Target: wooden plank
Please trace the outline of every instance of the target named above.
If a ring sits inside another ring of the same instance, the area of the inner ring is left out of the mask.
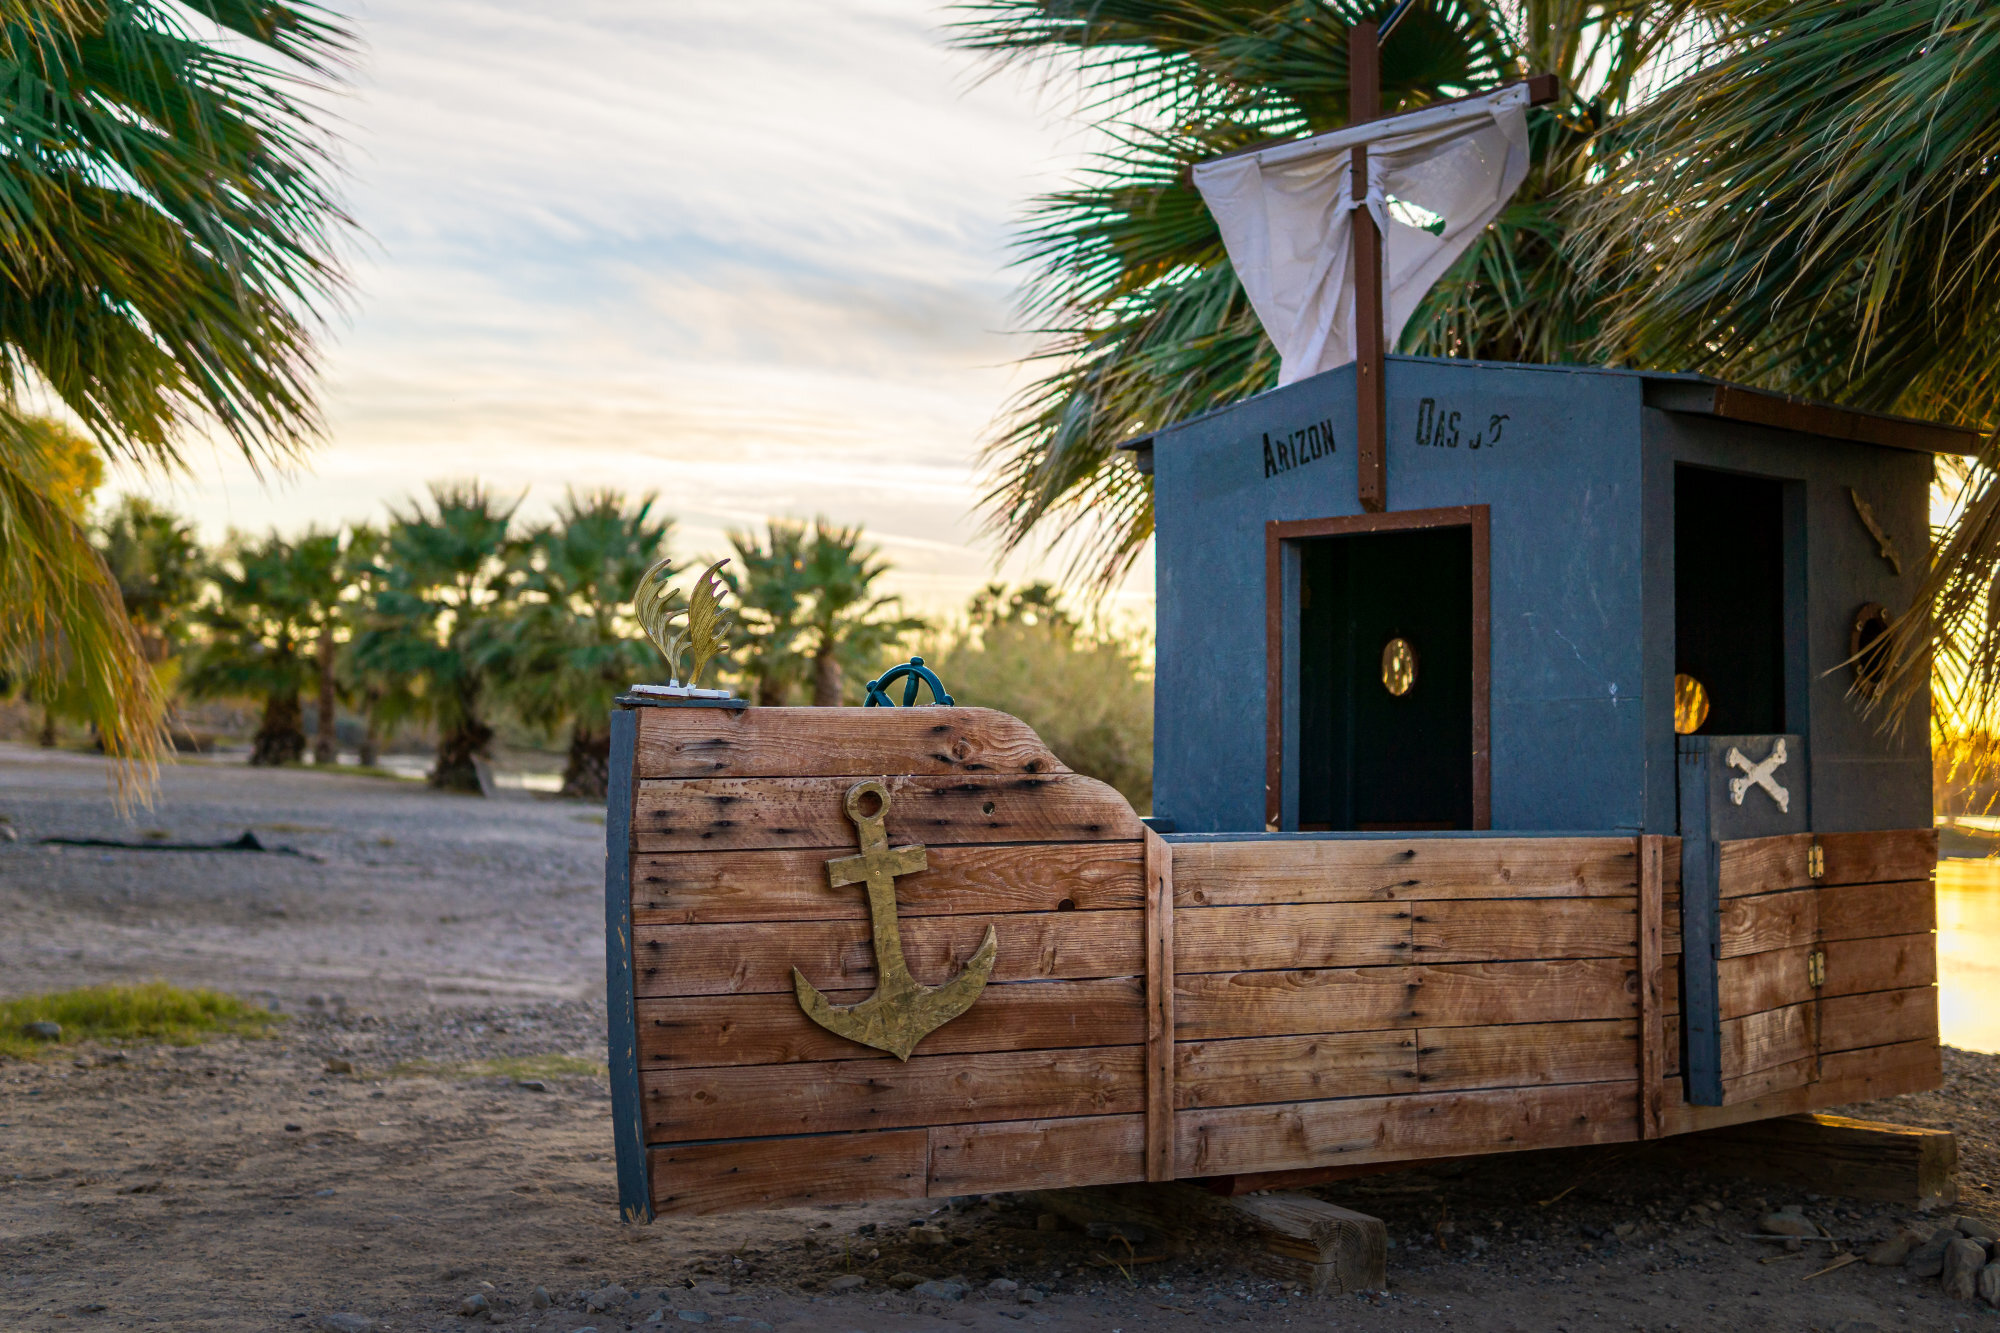
[[[857,1060],[819,1063],[653,1071],[643,1075],[648,1142],[654,1144],[712,1139],[895,1128],[1034,1116],[1080,1116],[1137,1112],[1144,1108],[1144,1047],[1128,1046],[1036,1051],[923,1056],[904,1061]]]
[[[927,848],[928,869],[896,879],[898,911],[903,918],[985,912],[1140,909],[1145,901],[1141,844],[1112,842],[1099,844],[956,845]],[[851,889],[829,890],[826,864],[844,848],[660,854],[635,857],[632,894],[633,919],[640,924],[692,924],[758,921],[867,920],[865,895]]]
[[[1556,898],[1634,895],[1636,888],[1636,855],[1632,838],[1418,838],[1404,839],[1276,839],[1235,842],[1175,842],[1177,904],[1183,907],[1460,898]]]
[[[1412,903],[1411,941],[1415,959],[1425,962],[1487,961],[1632,956],[1637,946],[1637,897],[1601,897],[1511,900],[1424,901]]]
[[[1662,1132],[1662,1082],[1668,1064],[1664,1022],[1665,1006],[1663,945],[1666,919],[1664,903],[1664,839],[1657,834],[1640,837],[1640,872],[1637,905],[1639,932],[1638,942],[1639,1058],[1639,1126],[1641,1138],[1658,1138]]]
[[[1146,1179],[1157,1182],[1172,1179],[1176,1065],[1174,1027],[1175,934],[1172,851],[1161,837],[1149,828],[1144,840],[1146,887],[1145,925],[1146,939],[1145,1153]]]
[[[1722,1025],[1723,1068],[1725,1080],[1813,1058],[1818,1050],[1814,1003],[1810,1001],[1725,1020]]]
[[[924,1197],[928,1144],[924,1129],[874,1133],[817,1135],[798,1138],[671,1146],[650,1151],[655,1210],[661,1214],[695,1215],[747,1209]]]
[[[1129,1114],[932,1127],[930,1135],[930,1169],[928,1193],[932,1197],[1124,1182],[1144,1179],[1145,1115]]]
[[[1411,960],[1411,910],[1405,903],[1367,902],[1196,908],[1180,907],[1176,912],[1174,969],[1179,975],[1292,968],[1394,965]]]
[[[627,1223],[652,1220],[652,1197],[643,1129],[640,1077],[641,1060],[634,1000],[634,963],[632,939],[630,822],[633,788],[634,741],[638,722],[632,711],[620,708],[611,713],[607,777],[605,885],[608,1070],[620,1215]]]
[[[1767,838],[1735,840],[1721,845],[1721,890],[1724,898],[1793,888],[1911,880],[1930,877],[1936,864],[1936,834],[1934,828],[1860,832],[1781,835]],[[1815,838],[1822,847],[1826,872],[1816,879],[1808,874],[1808,855]]]
[[[806,1018],[792,993],[645,999],[638,1002],[641,1064],[647,1070],[792,1063],[847,1059],[893,1059],[886,1053],[872,1050],[838,1036]],[[1113,978],[1084,981],[990,984],[969,1011],[926,1036],[917,1048],[919,1054],[1050,1049],[1069,1047],[1136,1044],[1145,1040],[1145,991],[1139,978]],[[848,1005],[867,999],[870,989],[824,991],[831,1004]]]
[[[1936,929],[1936,899],[1934,885],[1927,879],[1868,885],[1839,886],[1820,890],[1819,921],[1821,938],[1831,940],[1859,939],[1925,933]]]
[[[1139,840],[1145,827],[1116,790],[1091,778],[1066,773],[1043,776],[885,776],[892,803],[885,822],[892,844],[943,844]],[[641,853],[799,847],[854,848],[856,834],[842,807],[845,795],[858,779],[846,777],[647,780],[640,785],[634,812],[634,843]]]
[[[1940,1049],[1934,1040],[1918,1040],[1824,1055],[1820,1062],[1820,1081],[1785,1088],[1754,1099],[1716,1107],[1687,1106],[1682,1100],[1679,1080],[1666,1083],[1666,1125],[1670,1136],[1771,1117],[1859,1103],[1938,1087],[1942,1080]]]
[[[1178,1038],[1182,1041],[1435,1026],[1465,1026],[1507,1022],[1544,1022],[1637,1017],[1636,982],[1632,959],[1600,959],[1260,972],[1185,976],[1177,978],[1176,1017]]]
[[[1183,1177],[1308,1168],[1317,1166],[1578,1145],[1636,1138],[1636,1109],[1631,1082],[1335,1100],[1182,1112],[1178,1125],[1178,1169]]]
[[[1934,985],[1937,980],[1936,937],[1930,933],[1865,940],[1829,941],[1823,946],[1826,954],[1826,981],[1818,991],[1822,998],[1877,991]]]
[[[1415,1092],[1418,1088],[1417,1033],[1411,1030],[1390,1030],[1178,1043],[1175,1050],[1176,1106],[1184,1109],[1351,1096]]]
[[[1636,1021],[1618,1019],[1579,1022],[1420,1029],[1418,1036],[1417,1070],[1419,1087],[1425,1092],[1634,1080],[1639,1068],[1639,1030]]]
[[[1674,1158],[1687,1167],[1844,1197],[1882,1200],[1920,1208],[1953,1202],[1958,1196],[1956,1139],[1952,1131],[1904,1126],[1827,1114],[1803,1114],[1762,1120],[1687,1136],[1674,1145]]]
[[[1812,943],[1818,937],[1818,889],[1807,888],[1746,897],[1725,898],[1720,910],[1719,956],[1725,959]]]
[[[1808,961],[1814,946],[1802,945],[1791,948],[1725,959],[1717,966],[1720,1016],[1726,1019],[1772,1010],[1811,1000],[1816,992],[1810,981]]]
[[[1784,1089],[1811,1086],[1818,1066],[1814,1058],[1806,1057],[1798,1060],[1726,1078],[1723,1082],[1723,1105],[1761,1099]]]
[[[638,994],[645,997],[793,992],[793,967],[819,989],[874,987],[875,963],[870,928],[865,921],[640,926],[634,930]],[[956,974],[978,949],[990,924],[998,936],[999,951],[991,979],[998,981],[1143,975],[1145,968],[1142,911],[1032,913],[919,918],[900,925],[904,955],[920,983],[936,986]]]
[[[641,722],[637,758],[641,778],[784,777],[898,774],[1048,774],[1068,771],[1026,723],[1005,713],[981,708],[864,709],[852,708],[760,707],[725,713],[707,709],[647,709]]]
[[[1824,1052],[1834,1052],[1911,1040],[1938,1041],[1938,991],[1933,985],[1829,998],[1821,1002],[1820,1049]]]
[[[1681,839],[1676,836],[1664,836],[1662,840],[1662,880],[1666,896],[1674,907],[1678,907],[1680,891],[1682,854]]]

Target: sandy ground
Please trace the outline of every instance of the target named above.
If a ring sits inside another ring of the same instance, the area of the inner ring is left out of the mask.
[[[96,760],[0,746],[0,809],[21,841],[0,844],[0,994],[151,975],[273,999],[290,1017],[275,1038],[0,1064],[0,1328],[317,1329],[341,1313],[389,1333],[498,1326],[564,1333],[723,1324],[757,1330],[1188,1329],[1240,1324],[1325,1329],[1970,1330],[2000,1321],[1896,1270],[1858,1264],[1810,1278],[1825,1260],[1744,1238],[1765,1207],[1797,1202],[1852,1249],[1910,1222],[1907,1211],[1680,1173],[1640,1147],[1527,1155],[1369,1178],[1324,1193],[1390,1224],[1390,1292],[1315,1301],[1247,1272],[1241,1252],[1200,1237],[1180,1256],[1038,1229],[1035,1203],[1014,1198],[795,1210],[624,1227],[616,1222],[607,1093],[601,1071],[600,823],[590,807],[523,796],[487,803],[376,780],[195,764],[169,770],[155,811],[117,822]],[[2000,1059],[1948,1051],[1946,1090],[1862,1108],[1863,1115],[1957,1129],[1964,1168],[1962,1212],[2000,1218]],[[42,836],[232,838],[246,829],[311,855],[53,849]],[[898,1292],[897,1274],[962,1283],[965,1296]],[[471,1320],[456,1313],[475,1294],[492,1310]]]

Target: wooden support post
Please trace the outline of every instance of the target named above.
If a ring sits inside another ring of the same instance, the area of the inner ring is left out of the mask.
[[[1902,1126],[1824,1114],[1802,1114],[1758,1121],[1682,1136],[1665,1145],[1688,1167],[1810,1189],[1818,1193],[1887,1201],[1921,1207],[1950,1204],[1958,1198],[1956,1141],[1951,1131]]]
[[[1681,738],[1678,755],[1681,859],[1682,982],[1681,991],[1682,1064],[1685,1102],[1693,1106],[1723,1105],[1719,982],[1718,977],[1720,914],[1719,857],[1710,820],[1709,748],[1698,738]]]
[[[1360,505],[1367,513],[1386,510],[1386,420],[1382,237],[1366,205],[1352,209],[1353,296],[1356,380],[1357,482]],[[1349,123],[1357,124],[1376,119],[1381,115],[1378,27],[1374,22],[1361,22],[1349,30]],[[1358,204],[1367,198],[1368,147],[1360,143],[1351,149],[1351,198]]]
[[[1077,1225],[1106,1224],[1128,1231],[1136,1229],[1171,1252],[1185,1252],[1192,1238],[1227,1237],[1248,1245],[1252,1253],[1250,1266],[1260,1274],[1300,1282],[1314,1296],[1386,1288],[1386,1228],[1379,1219],[1305,1195],[1272,1193],[1230,1198],[1187,1183],[1121,1185],[1036,1192],[1026,1198]]]
[[[605,905],[607,928],[608,1063],[621,1219],[628,1222],[651,1222],[653,1215],[650,1175],[645,1140],[634,983],[631,898],[631,830],[634,801],[638,713],[622,707],[611,712],[606,827]]]
[[[1639,842],[1638,944],[1637,959],[1640,1016],[1639,1101],[1639,1137],[1659,1138],[1663,1131],[1664,1105],[1663,1075],[1665,1066],[1663,953],[1664,838],[1659,835],[1641,835]]]
[[[1147,1181],[1168,1181],[1175,1177],[1174,1015],[1173,994],[1175,971],[1173,932],[1174,891],[1172,849],[1158,834],[1149,828],[1145,834],[1146,909],[1146,1087],[1145,1160]]]

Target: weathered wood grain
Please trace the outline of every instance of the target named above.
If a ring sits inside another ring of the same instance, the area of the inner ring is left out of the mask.
[[[1748,1178],[1839,1197],[1879,1199],[1918,1209],[1953,1202],[1958,1198],[1956,1141],[1952,1131],[1883,1123],[1825,1114],[1805,1114],[1767,1119],[1683,1138],[1674,1147],[1675,1160],[1702,1170],[1737,1178]]]
[[[1411,960],[1411,911],[1398,901],[1191,908],[1183,906],[1175,910],[1175,970],[1179,975],[1292,968],[1394,965]]]
[[[1631,1081],[1537,1088],[1348,1099],[1182,1112],[1178,1119],[1178,1172],[1183,1177],[1229,1174],[1611,1142],[1636,1138],[1636,1108]]]
[[[1640,837],[1640,874],[1637,907],[1639,930],[1637,949],[1639,1020],[1639,1122],[1641,1138],[1658,1138],[1663,1131],[1662,1083],[1669,1063],[1665,1042],[1664,940],[1666,919],[1664,902],[1665,872],[1664,839],[1657,834]]]
[[[1636,890],[1636,852],[1633,838],[1528,838],[1285,840],[1175,844],[1177,901],[1182,907],[1462,898],[1631,896]]]
[[[1616,1019],[1578,1022],[1419,1029],[1417,1062],[1418,1086],[1424,1092],[1635,1080],[1639,1072],[1639,1028],[1634,1020]]]
[[[1724,1019],[1772,1010],[1811,1000],[1815,993],[1809,977],[1808,961],[1814,945],[1800,945],[1795,947],[1723,959],[1718,965],[1719,1012]]]
[[[1144,1109],[1143,1046],[1127,1046],[1018,1052],[918,1056],[904,1061],[858,1060],[808,1064],[651,1071],[642,1075],[648,1143],[654,1144],[734,1137],[755,1137],[924,1126],[1034,1116],[1081,1116],[1137,1112]]]
[[[1620,896],[1564,899],[1425,901],[1412,903],[1411,941],[1415,962],[1458,962],[1617,957],[1631,957],[1637,946],[1637,898]]]
[[[1781,835],[1767,838],[1737,840],[1721,843],[1720,860],[1721,893],[1724,898],[1794,888],[1895,881],[1928,878],[1935,869],[1937,841],[1934,828],[1861,832]],[[1808,853],[1816,838],[1824,853],[1825,873],[1816,880],[1808,875]]]
[[[866,709],[846,708],[762,707],[742,710],[641,709],[636,766],[641,778],[782,777],[899,774],[1048,774],[1068,771],[1026,723],[1005,713],[979,708]]]
[[[1824,1055],[1820,1062],[1820,1081],[1782,1088],[1760,1097],[1718,1107],[1694,1107],[1683,1103],[1680,1079],[1670,1079],[1665,1086],[1667,1133],[1680,1134],[1824,1108],[1844,1106],[1937,1087],[1942,1081],[1940,1049],[1934,1040],[1917,1040]]]
[[[1816,1004],[1808,1001],[1726,1020],[1721,1025],[1722,1069],[1725,1080],[1813,1058],[1817,1051]]]
[[[815,1135],[801,1138],[671,1146],[648,1151],[654,1206],[660,1214],[697,1215],[753,1208],[786,1207],[879,1199],[920,1198],[925,1195],[928,1140],[924,1129],[864,1134]]]
[[[636,988],[642,997],[792,992],[794,966],[817,988],[872,988],[875,983],[874,949],[866,921],[641,926],[634,931]],[[901,924],[905,957],[918,981],[933,986],[951,979],[977,951],[990,924],[998,936],[999,950],[992,978],[997,981],[1144,975],[1143,911],[1061,912],[918,918]]]
[[[1722,1080],[1723,1104],[1761,1099],[1785,1088],[1810,1085],[1816,1077],[1818,1065],[1816,1057],[1809,1056],[1793,1061],[1727,1077]]]
[[[1819,922],[1821,938],[1829,940],[1860,939],[1931,932],[1936,929],[1936,898],[1934,886],[1928,879],[1868,885],[1840,886],[1820,890]]]
[[[1148,827],[1144,842],[1146,965],[1146,1048],[1145,1052],[1146,1178],[1155,1182],[1171,1180],[1173,1169],[1173,1132],[1175,1063],[1173,1010],[1176,946],[1172,850],[1158,834]]]
[[[1177,1043],[1175,1083],[1176,1105],[1181,1109],[1417,1092],[1417,1031],[1389,1029],[1378,1031]]]
[[[926,844],[1140,840],[1145,828],[1120,794],[1106,784],[1073,773],[1043,776],[882,777],[892,796],[886,824],[892,844]],[[857,833],[842,809],[845,794],[860,777],[648,780],[640,784],[635,803],[633,841],[639,853],[786,848],[853,848]]]
[[[927,848],[928,869],[896,879],[898,906],[901,917],[1028,911],[1141,909],[1144,901],[1140,843],[951,845]],[[865,895],[853,888],[829,889],[826,862],[853,850],[846,848],[655,854],[633,858],[633,917],[636,924],[692,924],[758,921],[867,920]]]
[[[1724,900],[1720,907],[1719,955],[1726,959],[1813,943],[1818,934],[1818,903],[1821,890],[1806,888]]]
[[[1821,1052],[1835,1052],[1910,1040],[1938,1041],[1938,991],[1933,985],[1829,998],[1821,1001]]]
[[[792,992],[767,994],[643,999],[638,1002],[641,1067],[647,1069],[776,1064],[852,1059],[894,1059],[836,1035],[806,1018]],[[1145,1039],[1145,993],[1140,978],[1111,978],[1095,980],[988,985],[973,1008],[925,1037],[916,1049],[918,1055],[1136,1044]],[[824,991],[831,1004],[848,1005],[867,999],[870,989]]]
[[[931,1197],[1114,1183],[1145,1179],[1143,1113],[934,1127],[930,1132],[930,1171],[928,1192]]]
[[[1282,971],[1182,976],[1177,980],[1176,1017],[1178,1038],[1183,1041],[1398,1028],[1637,1017],[1635,961],[1628,958]]]
[[[1875,991],[1934,985],[1937,979],[1936,937],[1930,933],[1862,940],[1829,941],[1823,946],[1826,953],[1826,981],[1818,993],[1824,998]]]

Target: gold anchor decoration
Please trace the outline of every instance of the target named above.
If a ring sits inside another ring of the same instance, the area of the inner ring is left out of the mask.
[[[835,888],[858,883],[866,885],[878,979],[877,991],[867,999],[850,1006],[832,1006],[795,966],[792,971],[797,998],[807,1016],[831,1032],[905,1060],[926,1035],[968,1010],[982,992],[997,960],[997,935],[990,924],[978,950],[957,977],[937,987],[922,986],[910,972],[902,951],[894,878],[928,869],[926,850],[920,843],[890,848],[884,823],[891,799],[884,783],[873,779],[854,785],[845,796],[845,814],[857,826],[860,854],[827,861],[830,884]],[[863,803],[871,796],[876,801],[874,813],[864,813]]]

